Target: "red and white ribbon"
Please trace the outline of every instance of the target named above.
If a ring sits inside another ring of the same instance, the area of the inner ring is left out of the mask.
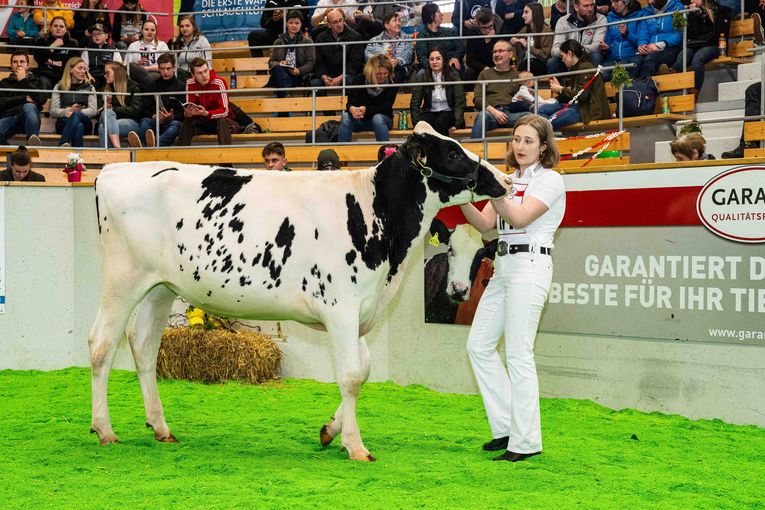
[[[569,155],[561,156],[560,160],[563,161],[573,159],[597,149],[599,149],[590,158],[585,161],[582,167],[584,167],[588,165],[604,151],[606,150],[611,143],[624,133],[627,131],[625,130],[615,130],[610,132],[605,132],[593,135],[571,137],[566,139],[567,140],[583,139],[587,138],[604,137],[603,139],[586,148]]]
[[[595,73],[588,81],[579,92],[576,93],[575,96],[564,105],[563,108],[556,112],[549,118],[550,122],[551,122],[568,109],[570,105],[577,101],[580,96],[592,83],[596,78],[602,71],[602,66],[599,65]]]

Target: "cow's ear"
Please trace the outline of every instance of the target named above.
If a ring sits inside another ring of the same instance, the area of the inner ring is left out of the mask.
[[[418,161],[424,164],[427,159],[426,146],[426,135],[413,134],[408,137],[406,142],[402,146],[400,150],[402,150],[404,156],[409,160],[413,162]]]

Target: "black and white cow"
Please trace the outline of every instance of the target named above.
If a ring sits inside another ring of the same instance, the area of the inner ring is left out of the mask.
[[[127,334],[138,372],[148,421],[158,441],[176,442],[166,423],[157,389],[155,370],[161,334],[176,295],[207,311],[221,316],[252,319],[293,320],[327,331],[333,343],[336,377],[343,399],[332,420],[321,429],[320,440],[325,446],[342,430],[342,443],[353,460],[374,460],[362,442],[356,418],[356,400],[370,369],[369,351],[363,338],[396,292],[414,247],[425,240],[430,223],[441,207],[506,194],[505,175],[452,140],[436,133],[428,124],[421,122],[396,154],[371,169],[351,172],[265,172],[163,162],[107,164],[98,179],[96,198],[101,256],[101,294],[97,317],[89,335],[92,370],[92,430],[98,434],[101,445],[117,441],[110,423],[107,400],[108,377],[119,341]]]

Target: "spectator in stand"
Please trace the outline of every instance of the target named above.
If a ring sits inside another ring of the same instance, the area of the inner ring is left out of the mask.
[[[689,8],[696,9],[688,14],[687,35],[687,49],[685,57],[686,64],[694,73],[694,82],[695,92],[697,96],[703,85],[705,73],[705,65],[719,56],[719,50],[718,45],[720,34],[725,34],[726,42],[730,31],[730,22],[731,12],[729,8],[721,5],[715,0],[691,0]],[[683,54],[681,50],[671,70],[675,72],[681,72],[683,68]]]
[[[524,7],[522,16],[525,26],[518,32],[518,36],[510,39],[510,43],[514,46],[518,70],[529,70],[535,75],[542,75],[547,73],[547,62],[551,55],[554,36],[551,30],[545,23],[543,5],[538,2],[531,2]],[[534,35],[530,40],[523,35],[528,33],[549,33],[549,35]],[[527,61],[529,52],[531,56],[530,66]],[[531,47],[527,53],[527,46],[530,42]]]
[[[0,181],[42,182],[45,182],[45,176],[31,170],[32,164],[31,158],[27,149],[25,146],[19,146],[10,156],[10,167],[0,172]]]
[[[142,91],[136,82],[128,78],[126,68],[123,64],[116,62],[107,62],[105,66],[105,85],[102,91],[118,93],[114,95],[98,95],[100,118],[98,128],[100,146],[107,147],[107,140],[112,147],[121,148],[120,138],[127,136],[129,132],[138,129],[142,111],[142,101],[140,96],[134,95]]]
[[[114,13],[112,41],[116,48],[122,50],[127,49],[130,44],[139,40],[141,36],[141,25],[148,17],[138,0],[123,0],[123,4],[119,7],[118,12]]]
[[[287,164],[286,152],[282,143],[278,142],[271,142],[262,149],[262,155],[266,170],[285,171],[291,171]]]
[[[145,91],[158,93],[177,92],[173,95],[142,96],[142,117],[139,124],[138,132],[132,131],[128,134],[128,143],[134,147],[140,147],[144,145],[151,147],[156,146],[155,129],[157,125],[157,112],[159,116],[159,147],[165,147],[172,146],[180,131],[183,119],[183,105],[185,97],[186,84],[176,76],[176,61],[174,55],[170,53],[163,53],[157,60],[160,75],[151,83],[151,87]],[[155,98],[159,98],[159,104]]]
[[[352,142],[352,133],[362,131],[374,131],[376,141],[388,141],[393,122],[393,106],[397,91],[397,87],[378,87],[382,85],[392,83],[393,67],[388,57],[384,55],[374,55],[366,64],[362,73],[354,79],[354,84],[366,84],[368,88],[360,88],[348,89],[347,102],[347,110],[343,113],[338,132],[338,142]]]
[[[503,0],[455,0],[451,17],[451,22],[458,34],[465,34],[468,32],[478,33],[478,23],[476,19],[476,14],[480,8],[494,9],[492,4],[497,4],[497,9],[499,9],[499,5]],[[460,19],[463,25],[462,31],[460,31]]]
[[[92,134],[93,130],[92,118],[96,117],[98,107],[96,94],[88,71],[88,67],[82,58],[74,57],[67,61],[61,81],[55,85],[51,98],[50,113],[51,118],[56,119],[55,131],[61,135],[58,146],[84,147],[84,136]]]
[[[248,46],[265,46],[272,45],[277,38],[284,32],[284,16],[287,10],[291,7],[307,5],[304,0],[267,0],[263,7],[270,10],[266,10],[261,13],[260,22],[261,28],[250,31],[248,35]],[[250,51],[252,57],[263,57],[263,49],[251,48]],[[185,68],[179,60],[179,62],[179,69]],[[302,13],[306,13],[309,11],[298,11]]]
[[[192,137],[198,133],[217,133],[217,145],[232,145],[232,134],[240,132],[241,128],[234,119],[236,115],[233,109],[229,107],[227,85],[224,79],[217,77],[215,71],[210,68],[206,60],[197,57],[189,64],[193,76],[186,82],[187,102],[192,104],[184,107],[184,119],[177,145],[186,146],[191,145]],[[219,93],[196,94],[203,91],[215,91]]]
[[[573,11],[573,5],[572,0],[558,0],[553,4],[551,5],[550,26],[553,31],[555,32],[558,20],[567,16]]]
[[[678,162],[687,161],[712,160],[717,159],[712,155],[706,153],[706,140],[699,132],[692,132],[678,137],[670,143],[670,148],[673,156]]]
[[[363,45],[355,44],[347,46],[345,52],[345,76],[343,72],[343,48],[339,45],[324,45],[316,47],[316,56],[315,77],[311,82],[311,87],[329,87],[342,85],[345,80],[345,85],[351,85],[354,75],[361,72],[364,65]],[[316,42],[321,43],[361,41],[359,34],[345,24],[342,11],[338,9],[332,9],[327,16],[329,28],[317,36]],[[325,95],[327,91],[321,91],[320,95]]]
[[[14,11],[10,18],[6,29],[6,33],[9,38],[9,44],[14,45],[32,45],[39,34],[40,29],[34,22],[34,17],[30,8],[33,4],[33,0],[19,0],[16,4]]]
[[[401,33],[401,24],[398,16],[398,12],[393,11],[388,13],[383,21],[384,31],[371,39],[365,50],[365,60],[369,60],[373,56],[379,54],[383,54],[389,57],[394,68],[394,82],[399,83],[404,82],[408,76],[413,62],[414,50],[410,35]]]
[[[471,138],[476,139],[482,138],[484,134],[484,121],[485,123],[485,133],[501,127],[512,127],[516,120],[528,114],[528,112],[511,112],[508,107],[513,97],[519,91],[520,83],[514,80],[518,78],[518,74],[511,66],[512,48],[509,42],[504,40],[500,40],[495,43],[493,50],[494,67],[485,69],[479,76],[478,80],[492,80],[486,86],[486,95],[484,99],[482,84],[476,84],[474,90],[474,105],[478,112],[471,133]],[[481,111],[485,107],[485,113]]]
[[[425,85],[412,88],[410,107],[413,125],[422,120],[427,122],[438,132],[445,136],[455,129],[465,128],[464,115],[466,100],[464,89],[460,83],[453,85]],[[457,72],[446,65],[446,54],[440,47],[434,47],[428,57],[428,68],[418,71],[416,81],[422,83],[459,81],[459,76]]]
[[[485,68],[493,66],[492,51],[494,44],[497,40],[494,36],[499,33],[502,26],[502,21],[500,17],[487,8],[481,7],[476,14],[477,32],[469,31],[466,35],[484,35],[484,38],[473,38],[467,39],[466,48],[466,63],[464,75],[466,81],[473,81]]]
[[[59,17],[63,19],[68,30],[71,30],[74,26],[74,11],[65,8],[61,0],[42,0],[41,6],[48,9],[34,9],[34,22],[43,34],[49,30],[54,18]]]
[[[86,47],[91,41],[90,27],[99,23],[107,34],[111,33],[112,26],[109,12],[98,12],[79,10],[74,14],[74,27],[70,32],[73,39],[77,40],[80,47]],[[104,10],[108,9],[104,0],[82,0],[80,9],[99,9]]]
[[[417,39],[416,48],[417,59],[421,69],[425,69],[427,65],[428,57],[432,48],[438,46],[444,49],[448,60],[447,65],[456,69],[462,74],[463,72],[463,66],[462,62],[465,52],[462,42],[458,39],[441,40],[441,38],[450,37],[458,37],[458,32],[454,28],[442,27],[442,14],[437,4],[429,2],[422,8],[422,19],[424,26],[424,30],[420,32]]]
[[[36,74],[42,80],[43,88],[50,90],[62,78],[64,66],[69,58],[80,56],[80,50],[73,49],[78,47],[77,42],[69,36],[64,18],[55,16],[51,21],[47,35],[39,37],[35,44],[34,56],[38,66]]]
[[[557,23],[551,53],[552,57],[547,63],[547,70],[549,74],[557,74],[565,71],[565,66],[561,59],[561,52],[560,47],[565,40],[573,40],[580,43],[588,53],[588,60],[596,66],[602,62],[601,45],[605,39],[606,31],[606,17],[596,12],[593,0],[574,0],[574,12]],[[582,29],[587,28],[586,30],[572,31],[576,29]]]
[[[642,8],[638,0],[611,0],[612,8],[607,17],[607,23],[619,23],[621,24],[608,26],[605,41],[599,46],[602,50],[607,51],[607,56],[602,65],[607,66],[612,66],[616,63],[626,64],[631,63],[636,65],[627,69],[630,76],[636,79],[644,57],[638,53],[640,29],[644,21],[628,21],[634,18],[643,16]],[[605,79],[610,79],[611,71],[605,71]]]
[[[761,100],[762,94],[760,81],[748,86],[745,92],[745,116],[754,116],[761,115],[765,112],[761,111]],[[723,159],[738,158],[743,158],[745,149],[754,149],[759,147],[759,142],[745,142],[743,131],[742,132],[739,145],[734,150],[723,152],[721,156]]]
[[[0,81],[0,145],[8,145],[9,138],[22,131],[26,133],[27,145],[40,145],[39,133],[40,129],[40,110],[47,100],[47,93],[38,91],[46,88],[43,81],[32,72],[29,67],[29,56],[24,49],[17,49],[11,55],[11,71],[9,76]],[[24,89],[30,92],[21,92],[5,91],[2,89]]]
[[[579,71],[591,69],[593,73],[578,74],[565,77],[562,84],[554,77],[550,78],[550,90],[558,95],[556,103],[545,104],[539,107],[538,114],[551,120],[554,130],[580,121],[586,125],[594,120],[611,119],[611,114],[602,74],[598,74],[586,89],[585,86],[595,73],[596,67],[587,60],[588,53],[579,42],[570,39],[565,41],[560,47],[561,57],[568,71]],[[562,111],[566,104],[581,91],[577,102],[570,104],[566,110]],[[555,119],[550,118],[557,115]]]
[[[96,90],[102,89],[105,84],[104,72],[106,63],[112,61],[122,63],[122,59],[120,53],[115,50],[114,46],[107,44],[108,34],[102,24],[96,24],[88,28],[91,35],[91,42],[87,45],[82,53],[82,58],[88,67],[89,73],[92,78]],[[104,51],[94,51],[99,49]]]
[[[379,35],[383,30],[383,25],[373,17],[371,13],[362,11],[359,6],[357,0],[319,0],[311,20],[314,31],[314,35],[317,39],[320,34],[329,27],[328,14],[334,9],[339,9],[343,12],[344,22],[360,35],[362,40],[368,41],[373,37]],[[327,25],[322,25],[325,21]]]
[[[596,11],[601,14],[607,17],[609,12],[611,11],[612,4],[611,0],[596,0]]]
[[[317,170],[323,171],[336,170],[340,170],[340,161],[339,157],[334,149],[324,149],[319,152],[317,159]]]
[[[131,43],[125,56],[125,64],[129,65],[131,79],[137,82],[142,90],[148,89],[153,81],[159,76],[157,61],[158,56],[169,51],[168,45],[163,41],[158,40],[156,36],[157,28],[156,22],[152,19],[144,21],[141,30],[142,36],[140,40]]]
[[[639,37],[641,44],[638,48],[638,53],[644,56],[638,75],[640,77],[651,77],[662,67],[660,73],[666,74],[670,71],[669,66],[674,64],[682,50],[682,34],[673,28],[673,15],[662,16],[662,17],[648,19],[641,23],[642,32]],[[677,0],[648,0],[649,6],[644,9],[643,15],[664,14],[683,9],[683,5]]]
[[[765,17],[765,0],[745,0],[745,12],[749,12],[753,22],[753,37],[755,45],[761,46],[765,44],[765,26],[762,24]],[[736,0],[735,5],[736,7],[740,5],[738,0]],[[732,9],[732,13],[735,15],[738,11]]]
[[[303,20],[303,15],[301,11],[294,9],[287,12],[287,32],[279,36],[274,43],[269,60],[269,65],[272,86],[278,88],[298,87],[302,85],[303,78],[313,71],[316,62],[315,51],[312,40],[302,32]],[[289,92],[277,92],[276,97],[285,97]]]
[[[524,27],[525,23],[522,16],[525,7],[531,0],[498,0],[497,5],[497,14],[503,19],[503,26],[500,33],[507,34],[516,34]]]
[[[177,70],[179,79],[185,82],[191,75],[189,68],[189,63],[194,59],[198,57],[204,58],[212,67],[212,55],[211,46],[207,38],[201,34],[195,21],[194,16],[188,15],[182,15],[178,17],[177,25],[178,29],[178,36],[170,42],[173,50],[185,50],[176,54]]]

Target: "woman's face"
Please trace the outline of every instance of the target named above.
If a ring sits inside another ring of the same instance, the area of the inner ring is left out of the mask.
[[[193,28],[192,23],[187,19],[183,19],[179,24],[179,31],[182,37],[188,38],[193,36]]]
[[[300,32],[302,25],[302,23],[299,18],[292,18],[287,21],[287,29],[290,36],[294,36]]]
[[[512,148],[515,158],[520,168],[526,168],[538,161],[540,157],[540,152],[543,147],[536,129],[524,124],[516,128],[513,135]]]
[[[523,20],[526,25],[530,25],[532,23],[533,19],[533,15],[531,9],[527,6],[525,6],[523,10],[522,17]]]
[[[443,16],[439,8],[434,14],[434,22],[436,26],[440,26],[442,22],[443,18]]]
[[[66,26],[63,20],[58,19],[53,21],[50,27],[50,31],[51,35],[55,38],[63,38],[67,31]]]
[[[112,84],[114,83],[115,75],[113,70],[110,66],[106,66],[104,72],[105,83]]]
[[[387,68],[383,67],[378,67],[376,74],[377,83],[379,84],[387,82],[389,77],[389,72]]]
[[[564,64],[567,68],[572,68],[578,61],[578,59],[571,50],[567,52],[561,52],[561,59]]]
[[[431,71],[437,73],[443,72],[444,64],[442,55],[438,52],[431,52],[428,60]]]
[[[72,67],[70,71],[72,78],[74,82],[80,82],[84,81],[87,70],[87,66],[84,62],[80,62]]]
[[[29,173],[31,169],[31,164],[25,165],[12,164],[11,166],[14,179],[18,181],[23,180]]]
[[[156,34],[156,27],[153,22],[145,21],[142,27],[143,42],[150,42],[154,41]]]

